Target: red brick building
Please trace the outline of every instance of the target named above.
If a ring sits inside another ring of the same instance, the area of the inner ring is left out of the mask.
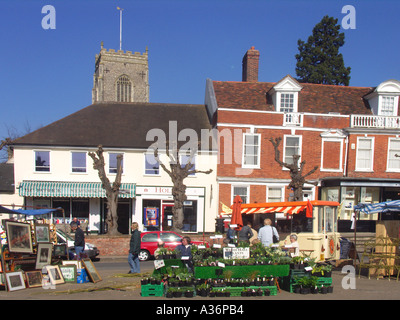
[[[317,170],[306,179],[311,182],[304,186],[303,195],[304,199],[334,200],[341,203],[339,231],[349,228],[352,209],[358,202],[377,202],[400,199],[400,156],[400,131],[399,102],[400,82],[396,80],[388,80],[375,87],[351,87],[300,83],[289,75],[276,82],[258,82],[259,52],[252,47],[243,58],[242,82],[220,81],[207,80],[205,101],[214,126],[219,132],[219,149],[218,178],[220,209],[222,204],[231,205],[235,196],[239,194],[246,203],[255,202],[286,201],[293,197],[293,191],[286,188],[290,180],[289,171],[281,166],[274,160],[275,154],[270,138],[282,138],[279,148],[281,161],[289,163],[293,161],[293,154],[300,155],[300,161],[305,160],[304,174],[318,165]],[[370,221],[378,217],[362,215],[359,219]],[[365,228],[368,229],[370,224],[365,221]]]

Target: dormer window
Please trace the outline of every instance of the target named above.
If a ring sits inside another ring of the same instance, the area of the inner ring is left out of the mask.
[[[289,75],[280,81],[273,87],[269,93],[272,97],[273,103],[275,106],[277,112],[292,113],[298,112],[298,94],[302,88],[300,84],[293,78]]]
[[[383,82],[372,92],[364,97],[367,99],[372,111],[374,115],[381,116],[398,116],[398,109],[400,90],[400,82],[396,80],[389,80],[384,82]]]
[[[382,96],[380,105],[381,105],[380,111],[380,115],[389,116],[397,116],[397,106],[395,109],[395,100],[398,100],[393,96]]]
[[[280,96],[280,111],[283,112],[294,112],[294,94],[292,93],[281,93]]]

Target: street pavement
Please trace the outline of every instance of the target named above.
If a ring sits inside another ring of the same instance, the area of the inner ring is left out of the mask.
[[[355,275],[339,269],[333,271],[332,276],[334,289],[332,294],[311,294],[305,295],[292,293],[282,290],[275,296],[263,297],[242,297],[220,298],[205,298],[201,297],[187,298],[142,297],[140,293],[140,280],[151,273],[153,269],[152,261],[141,263],[141,275],[128,275],[128,266],[126,257],[102,257],[95,265],[103,281],[95,283],[73,284],[65,284],[57,285],[55,289],[31,288],[10,292],[0,291],[0,303],[4,304],[9,300],[39,301],[58,300],[133,300],[137,301],[136,305],[141,305],[156,311],[165,312],[166,310],[155,309],[159,306],[186,304],[190,301],[194,304],[199,303],[206,304],[213,303],[233,304],[264,303],[268,301],[285,301],[308,300],[312,301],[335,300],[400,300],[400,282],[396,281],[396,277],[380,279],[373,278],[369,279],[365,276],[358,277],[358,273]]]

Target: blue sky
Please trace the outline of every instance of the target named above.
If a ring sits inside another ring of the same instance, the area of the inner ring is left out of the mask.
[[[339,0],[173,0],[130,0],[126,1],[110,0],[0,0],[0,113],[0,138],[5,138],[10,130],[23,133],[27,126],[33,130],[62,118],[91,104],[91,91],[93,83],[94,61],[102,40],[105,48],[119,49],[119,12],[117,6],[123,7],[123,50],[143,52],[149,48],[150,86],[150,102],[203,103],[206,79],[233,81],[241,81],[241,64],[244,53],[252,46],[260,51],[260,62],[259,81],[277,81],[289,74],[295,76],[295,55],[298,51],[297,39],[307,40],[314,26],[326,15],[338,18],[340,24],[345,14],[341,13],[344,5],[352,5],[356,10],[356,29],[343,30],[346,43],[341,50],[346,66],[352,67],[350,86],[377,86],[380,82],[390,79],[400,79],[399,53],[400,1],[370,0],[343,1]],[[53,5],[56,11],[56,30],[44,30],[41,25],[44,15],[41,11],[44,5]]]

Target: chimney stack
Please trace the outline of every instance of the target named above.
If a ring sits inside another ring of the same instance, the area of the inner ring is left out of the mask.
[[[245,82],[258,82],[259,57],[260,55],[259,51],[254,48],[254,46],[252,46],[246,53],[243,58],[242,63],[242,81]]]

